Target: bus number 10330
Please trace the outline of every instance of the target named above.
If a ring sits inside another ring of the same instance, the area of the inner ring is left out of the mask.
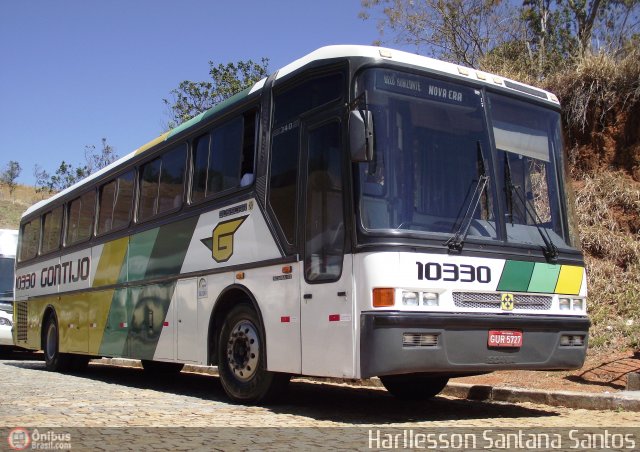
[[[443,263],[429,262],[425,264],[416,261],[418,276],[418,280],[427,280],[434,281],[439,280],[453,282],[457,281],[470,283],[477,282],[486,284],[491,282],[491,271],[489,267],[485,266],[476,266],[464,264],[460,265],[449,263]]]

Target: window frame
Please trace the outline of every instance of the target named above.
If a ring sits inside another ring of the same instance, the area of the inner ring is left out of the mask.
[[[137,165],[137,176],[135,181],[137,188],[135,191],[135,204],[134,208],[135,214],[135,224],[142,224],[181,210],[185,205],[185,200],[186,184],[188,180],[189,164],[189,143],[185,142],[179,142],[165,149],[161,152],[156,154],[151,158]],[[162,186],[162,179],[164,163],[163,160],[168,154],[180,150],[184,151],[184,164],[181,183],[182,187],[179,205],[170,209],[159,212],[160,197]],[[157,189],[154,201],[154,214],[142,218],[140,214],[142,187],[142,179],[144,176],[144,170],[146,166],[159,161],[160,163],[157,182]]]
[[[96,185],[97,195],[97,201],[96,217],[94,229],[94,233],[96,237],[102,237],[114,232],[120,231],[126,229],[131,225],[133,217],[131,213],[136,203],[136,182],[137,178],[136,169],[129,167],[117,175],[102,183]],[[115,206],[120,190],[118,182],[122,177],[128,174],[132,174],[132,199],[127,223],[115,228],[113,226],[113,217],[115,210]],[[111,208],[111,226],[109,230],[102,232],[99,231],[100,215],[102,211],[101,193],[103,188],[112,182],[116,182],[116,189]]]
[[[63,238],[63,234],[65,227],[65,213],[64,204],[59,205],[54,207],[49,210],[41,215],[41,235],[39,247],[39,251],[38,255],[45,255],[53,253],[60,250],[62,247]],[[50,249],[45,250],[44,247],[45,243],[46,225],[47,227],[46,219],[48,215],[53,215],[56,210],[60,211],[59,227],[57,245]]]
[[[187,204],[190,206],[195,206],[215,200],[252,188],[255,184],[257,168],[257,149],[259,137],[260,111],[259,106],[255,104],[251,104],[230,115],[226,115],[207,128],[197,135],[190,139],[189,160],[189,174]],[[212,193],[208,195],[209,170],[214,149],[213,148],[214,143],[213,134],[216,129],[222,128],[240,118],[242,122],[242,129],[240,147],[240,155],[238,169],[238,183],[236,186]],[[196,157],[197,145],[201,139],[205,138],[206,136],[208,140],[207,171],[205,177],[205,191],[202,197],[194,200],[194,184],[196,172]],[[242,187],[241,182],[243,175],[243,168],[245,153],[246,143],[247,121],[248,116],[253,123],[254,131],[251,138],[253,145],[251,149],[252,159],[252,173],[254,176],[253,182]]]
[[[63,247],[65,248],[88,242],[94,236],[96,231],[97,209],[97,203],[98,199],[97,190],[95,186],[71,200],[65,203],[65,225],[63,235]],[[91,229],[87,238],[85,238],[71,242],[68,241],[68,233],[71,226],[70,217],[70,211],[73,203],[79,200],[92,193],[94,197],[93,202],[92,216],[91,223]]]

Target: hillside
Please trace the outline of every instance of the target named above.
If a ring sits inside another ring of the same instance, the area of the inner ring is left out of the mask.
[[[12,196],[10,196],[9,191],[6,186],[0,185],[0,229],[18,229],[21,215],[27,208],[38,201],[47,197],[45,194],[37,193],[34,187],[19,185],[16,188]]]

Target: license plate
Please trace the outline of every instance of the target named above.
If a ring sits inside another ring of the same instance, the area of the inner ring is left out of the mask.
[[[503,347],[518,348],[522,346],[523,335],[521,331],[505,330],[490,330],[488,336],[488,347]]]

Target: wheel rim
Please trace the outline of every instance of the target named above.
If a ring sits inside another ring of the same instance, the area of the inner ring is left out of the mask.
[[[57,352],[57,330],[54,323],[50,323],[47,331],[46,350],[46,356],[49,361],[54,359]]]
[[[247,320],[242,320],[235,324],[230,332],[227,343],[227,359],[229,368],[237,379],[241,381],[248,381],[254,376],[257,370],[260,352],[260,344],[258,332],[254,324]]]

